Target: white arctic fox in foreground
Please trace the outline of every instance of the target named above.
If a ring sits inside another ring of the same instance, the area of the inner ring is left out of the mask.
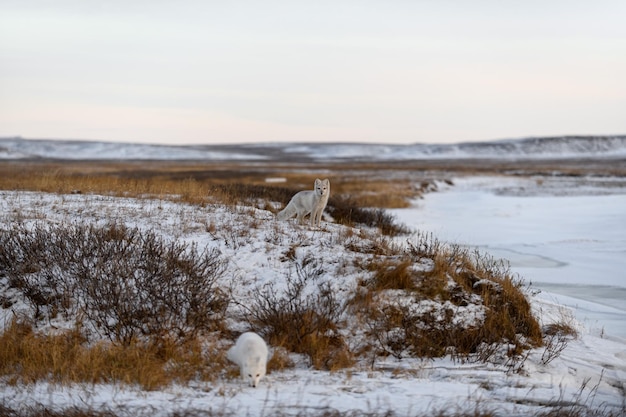
[[[266,373],[266,366],[268,358],[268,349],[264,340],[258,334],[251,332],[245,332],[237,340],[234,346],[229,349],[227,353],[227,358],[231,361],[239,365],[241,377],[253,387],[257,386],[260,380]]]
[[[287,205],[277,216],[279,220],[285,220],[290,218],[296,213],[298,223],[302,225],[304,216],[310,213],[310,222],[311,226],[319,226],[323,212],[327,204],[330,192],[330,183],[328,179],[321,180],[316,178],[314,185],[314,190],[301,191],[295,194]]]

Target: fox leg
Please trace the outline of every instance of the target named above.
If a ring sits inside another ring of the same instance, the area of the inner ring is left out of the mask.
[[[310,225],[313,226],[317,226],[319,223],[317,217],[317,210],[315,210],[311,212]]]

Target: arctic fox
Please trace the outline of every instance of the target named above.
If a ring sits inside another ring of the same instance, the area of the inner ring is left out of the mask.
[[[258,334],[251,332],[246,332],[239,336],[234,346],[229,349],[227,353],[227,358],[231,361],[239,365],[241,377],[253,387],[257,386],[260,380],[266,373],[266,366],[268,358],[268,349],[264,340]]]
[[[321,180],[316,178],[314,185],[314,190],[301,191],[295,194],[285,208],[277,214],[278,220],[285,220],[297,215],[297,220],[299,224],[303,223],[304,216],[310,213],[310,226],[319,226],[323,212],[327,204],[330,192],[330,183],[328,179]]]

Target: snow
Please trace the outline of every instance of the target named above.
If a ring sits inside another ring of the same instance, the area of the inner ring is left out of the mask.
[[[462,159],[475,158],[505,160],[530,159],[600,158],[605,159],[626,158],[626,136],[616,136],[579,136],[547,137],[447,144],[415,144],[403,145],[395,144],[335,143],[271,143],[228,145],[158,145],[66,140],[39,140],[16,138],[0,138],[0,159],[43,158],[52,158],[76,160],[110,159],[123,160],[256,160],[293,160],[297,158],[326,161],[333,160],[401,161],[419,159]]]
[[[259,155],[238,153],[231,151],[225,152],[182,145],[178,146],[162,145],[117,143],[109,142],[57,140],[26,140],[19,138],[0,139],[0,159],[47,158],[77,160],[100,160],[104,159],[123,160],[193,160],[197,159],[214,160],[255,160],[266,159]]]
[[[545,348],[531,350],[520,372],[512,372],[505,364],[459,363],[447,358],[432,360],[380,358],[372,366],[334,372],[317,371],[300,364],[295,368],[269,374],[255,390],[234,379],[176,385],[151,392],[123,384],[83,384],[59,385],[47,383],[0,385],[0,404],[15,409],[43,405],[55,411],[77,406],[131,415],[169,416],[178,413],[220,411],[229,416],[317,415],[329,410],[383,414],[388,410],[397,416],[487,410],[495,415],[522,416],[570,406],[602,412],[623,412],[626,408],[626,340],[617,323],[609,324],[613,314],[616,322],[626,322],[626,312],[619,297],[599,305],[606,292],[579,298],[561,289],[573,285],[624,290],[626,194],[611,192],[561,197],[505,193],[537,182],[502,178],[471,178],[455,180],[454,186],[418,201],[413,208],[393,211],[401,221],[425,231],[432,230],[437,238],[475,245],[511,260],[512,267],[538,287],[546,284],[546,290],[531,299],[534,310],[544,325],[575,314],[579,321],[571,320],[581,330],[579,337],[570,341],[560,355],[546,364],[541,361]],[[242,294],[289,272],[288,265],[280,260],[294,243],[298,243],[298,257],[310,257],[343,272],[320,277],[330,283],[337,294],[348,293],[358,274],[351,266],[357,253],[346,251],[339,237],[347,231],[343,226],[324,221],[321,228],[300,227],[291,222],[278,222],[269,211],[247,207],[230,208],[221,205],[202,207],[169,201],[90,195],[62,195],[31,192],[0,191],[0,223],[45,221],[50,223],[77,222],[104,224],[114,221],[156,231],[169,238],[198,243],[199,247],[217,247],[229,261],[230,277],[239,283],[234,289]],[[13,312],[1,310],[0,326],[5,324]],[[367,239],[367,231],[355,230],[355,238]],[[467,311],[475,318],[481,311]],[[591,331],[601,325],[605,332]],[[597,316],[584,315],[592,310]]]

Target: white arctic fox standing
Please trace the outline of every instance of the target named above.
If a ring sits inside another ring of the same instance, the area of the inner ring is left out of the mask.
[[[260,380],[266,373],[266,366],[268,358],[268,349],[264,340],[258,334],[251,332],[245,332],[237,340],[234,346],[229,349],[227,353],[227,358],[231,361],[239,365],[241,377],[253,387],[257,386]]]
[[[314,190],[301,191],[295,194],[285,208],[277,214],[278,220],[285,220],[297,215],[297,222],[302,225],[304,216],[310,213],[310,222],[311,226],[319,226],[323,212],[327,204],[330,192],[330,183],[328,179],[321,180],[316,178],[314,185]]]

